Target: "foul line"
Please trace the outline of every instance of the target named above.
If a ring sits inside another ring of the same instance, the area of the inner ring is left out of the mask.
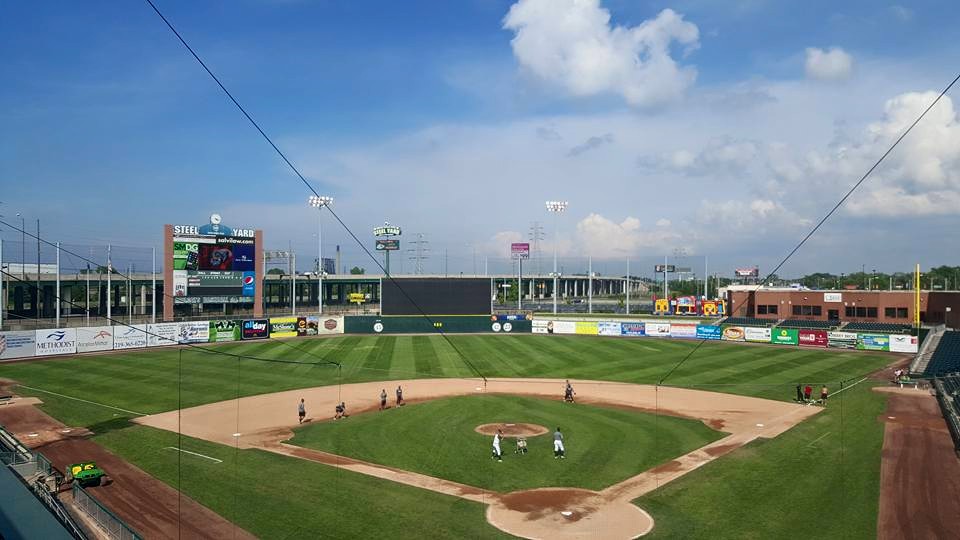
[[[169,449],[178,451],[184,453],[207,459],[213,461],[217,463],[222,463],[223,461],[219,459],[215,458],[202,454],[186,450],[181,449],[176,447],[168,446],[163,449]]]
[[[147,414],[129,410],[88,400],[58,393],[41,389],[20,384],[16,385],[18,386],[30,390],[49,394],[68,399],[74,400],[107,408],[139,416],[147,416]]]
[[[816,439],[810,442],[806,447],[808,447],[808,448],[817,442],[821,440],[831,433],[827,432],[822,435]]]
[[[849,386],[845,387],[838,391],[832,394],[829,394],[830,397],[834,396],[840,393],[853,387],[867,379],[869,377],[865,377]]]

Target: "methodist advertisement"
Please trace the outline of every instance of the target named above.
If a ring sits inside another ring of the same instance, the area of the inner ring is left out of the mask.
[[[174,345],[178,343],[179,337],[179,323],[159,323],[147,325],[147,343],[149,347],[164,346]]]
[[[797,329],[777,328],[772,330],[770,343],[784,345],[797,345],[799,341],[799,333]]]
[[[721,326],[712,325],[696,325],[696,336],[698,339],[711,340],[720,340],[722,336]]]
[[[241,339],[240,330],[241,325],[240,321],[224,320],[209,321],[209,343],[220,342],[238,341]]]
[[[858,334],[856,345],[856,348],[861,350],[882,351],[890,351],[889,343],[890,341],[889,335],[883,334]]]
[[[270,321],[266,319],[254,319],[252,320],[246,320],[242,321],[241,336],[243,340],[267,339],[270,334]]]
[[[77,352],[80,353],[112,350],[114,346],[113,339],[113,327],[109,326],[101,326],[97,327],[86,327],[77,329]]]
[[[764,327],[744,327],[744,335],[745,341],[752,342],[757,342],[770,343],[772,334],[771,329]]]
[[[298,333],[298,317],[281,317],[277,318],[270,318],[270,338],[278,338],[297,337]]]
[[[77,352],[76,343],[76,329],[72,328],[60,329],[36,330],[36,356],[44,356],[64,354],[74,354]]]
[[[835,348],[854,349],[857,345],[857,334],[854,332],[828,332],[828,347]]]
[[[621,336],[645,336],[645,322],[621,322]]]
[[[826,331],[822,330],[810,330],[800,329],[798,336],[799,345],[803,346],[824,347],[828,347],[828,335]]]
[[[594,321],[577,321],[575,324],[575,333],[581,335],[598,335],[598,323]]]
[[[745,332],[744,327],[736,326],[724,326],[722,333],[722,339],[726,341],[745,341]]]
[[[127,349],[142,348],[147,346],[146,329],[146,325],[134,325],[130,326],[114,326],[114,350],[122,350]]]
[[[32,331],[13,331],[0,333],[0,360],[19,358],[34,356],[36,352],[36,332]]]
[[[598,330],[598,334],[604,336],[621,336],[621,323],[617,322],[607,321],[601,321],[597,323]]]
[[[670,333],[671,337],[680,338],[690,338],[692,339],[697,337],[697,324],[692,324],[672,323],[670,326]]]
[[[181,343],[205,343],[209,341],[210,329],[209,321],[192,321],[188,322],[183,322],[179,323],[178,332],[178,341]]]
[[[653,337],[671,337],[671,327],[670,323],[664,323],[645,321],[645,335]]]
[[[889,350],[893,352],[914,353],[918,353],[918,339],[916,336],[897,334],[889,335]]]

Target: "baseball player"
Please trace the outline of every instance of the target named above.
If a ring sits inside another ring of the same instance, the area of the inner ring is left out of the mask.
[[[299,423],[303,423],[305,416],[305,403],[304,398],[300,398],[302,399],[298,405],[298,411]]]
[[[572,386],[567,379],[564,394],[564,400],[567,402],[573,402],[575,393]]]
[[[387,394],[384,388],[381,392],[380,395],[380,409],[378,409],[382,411],[386,408]]]
[[[565,459],[565,450],[563,442],[563,434],[558,426],[554,434],[554,449],[555,459]]]
[[[498,462],[502,462],[501,442],[502,440],[502,432],[499,428],[493,439],[493,454],[492,458],[496,459]]]
[[[396,398],[397,406],[399,407],[403,402],[403,392],[401,386],[398,385],[396,392]]]

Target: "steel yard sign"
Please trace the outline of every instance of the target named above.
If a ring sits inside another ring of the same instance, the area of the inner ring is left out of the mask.
[[[401,236],[401,228],[398,226],[392,226],[385,222],[384,226],[374,228],[374,236]]]

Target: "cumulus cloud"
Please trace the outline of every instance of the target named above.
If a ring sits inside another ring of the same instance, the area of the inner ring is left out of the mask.
[[[828,81],[843,80],[849,78],[853,67],[853,57],[838,46],[825,50],[811,47],[806,49],[805,70],[807,78]]]
[[[601,136],[590,136],[585,142],[573,147],[567,152],[567,156],[571,157],[575,157],[586,152],[600,147],[606,144],[612,143],[614,139],[612,134],[608,133]]]
[[[591,213],[576,225],[577,243],[581,252],[599,258],[619,258],[654,248],[662,250],[666,246],[675,244],[683,238],[681,233],[671,228],[670,220],[660,219],[655,227],[645,229],[638,218],[628,216],[619,223],[596,213]]]
[[[609,11],[601,7],[599,0],[520,0],[510,8],[503,22],[504,27],[516,33],[511,42],[514,54],[521,66],[540,78],[555,84],[574,96],[589,96],[607,93],[620,95],[632,106],[647,107],[675,100],[695,81],[696,71],[692,66],[680,66],[671,55],[671,44],[681,44],[687,53],[699,46],[699,28],[670,9],[663,10],[654,18],[632,27],[611,26]]]

